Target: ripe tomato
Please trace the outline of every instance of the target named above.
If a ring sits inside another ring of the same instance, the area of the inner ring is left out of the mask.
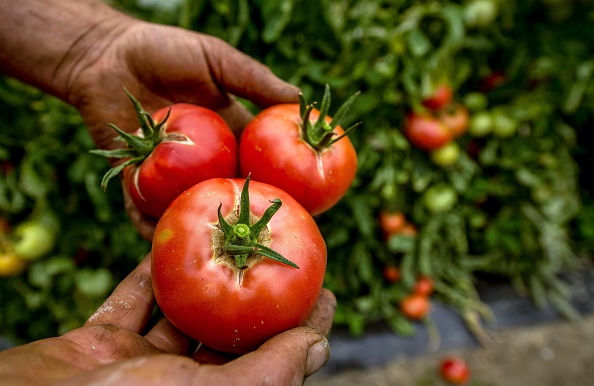
[[[427,315],[430,310],[430,302],[428,297],[423,295],[416,294],[412,294],[408,295],[402,299],[399,306],[402,313],[408,318],[412,320],[418,320],[422,319]]]
[[[440,109],[437,114],[438,114],[438,119],[450,129],[453,138],[459,137],[467,132],[469,121],[469,114],[468,110],[464,105],[460,104],[450,104],[444,108]]]
[[[403,213],[398,211],[394,212],[384,210],[379,213],[379,222],[380,228],[384,234],[384,235],[388,236],[399,232],[403,229],[407,222],[406,218]]]
[[[93,153],[110,157],[127,158],[127,161],[112,169],[106,175],[102,183],[105,186],[109,180],[123,169],[124,181],[133,201],[141,212],[153,218],[159,218],[168,206],[180,193],[197,183],[215,177],[235,177],[237,170],[237,145],[235,137],[225,121],[215,112],[203,107],[189,104],[180,103],[159,110],[146,120],[140,122],[141,128],[134,136],[122,132],[113,126],[127,143],[129,148],[110,151],[97,150]],[[130,95],[137,110],[146,114],[138,102]]]
[[[432,294],[434,289],[433,284],[433,282],[430,277],[422,276],[417,279],[417,280],[415,284],[413,292],[419,295],[428,296]]]
[[[302,325],[313,309],[322,287],[326,264],[326,247],[318,227],[309,213],[287,193],[270,185],[253,181],[214,178],[200,183],[187,190],[170,205],[157,224],[152,245],[152,278],[156,300],[166,317],[178,328],[192,338],[215,350],[232,353],[245,353],[255,349],[269,338],[288,329]],[[279,254],[294,263],[298,268],[271,259]],[[260,225],[261,231],[254,229]]]
[[[433,110],[437,110],[451,103],[453,96],[453,92],[450,86],[444,83],[437,86],[433,92],[433,94],[423,99],[422,104],[426,107]]]
[[[340,117],[338,113],[335,120],[326,115],[330,89],[326,88],[321,111],[314,109],[312,104],[304,110],[306,104],[303,98],[301,104],[283,104],[274,106],[262,111],[245,128],[240,141],[239,151],[241,175],[245,178],[249,173],[255,181],[265,182],[280,188],[292,196],[313,215],[317,215],[329,209],[336,204],[349,188],[355,176],[357,167],[357,154],[350,140],[345,134],[353,130],[358,124],[344,131],[338,124]],[[346,112],[356,94],[339,109]]]
[[[391,265],[386,265],[383,269],[383,275],[386,281],[390,283],[393,283],[401,279],[401,273],[399,268],[395,266]]]
[[[446,381],[452,384],[459,385],[465,384],[469,380],[470,376],[470,370],[467,364],[463,359],[455,357],[446,357],[441,361],[440,366],[440,373],[442,378]]]
[[[405,134],[412,144],[421,149],[428,151],[434,150],[448,143],[452,138],[452,133],[440,120],[430,115],[411,112],[407,116],[404,127],[404,132]]]

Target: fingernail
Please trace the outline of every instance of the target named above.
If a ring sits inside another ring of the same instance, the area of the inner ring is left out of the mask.
[[[306,377],[320,370],[327,362],[329,358],[330,354],[329,344],[326,338],[323,338],[322,340],[315,343],[309,347],[308,352],[306,371]]]

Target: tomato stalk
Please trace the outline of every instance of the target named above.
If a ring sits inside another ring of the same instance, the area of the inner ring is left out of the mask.
[[[165,132],[165,125],[170,115],[170,109],[167,113],[164,119],[159,122],[155,122],[147,111],[145,111],[139,101],[124,87],[124,91],[133,103],[140,127],[141,133],[137,135],[125,132],[112,123],[107,124],[116,131],[119,135],[116,139],[127,143],[125,148],[109,150],[95,149],[89,152],[109,158],[116,158],[118,159],[127,158],[127,160],[112,168],[104,175],[101,184],[102,188],[106,189],[109,181],[123,170],[127,166],[140,163],[147,157],[159,143],[165,140],[179,142],[188,142],[190,140],[182,134],[176,133],[169,134]]]
[[[331,101],[330,88],[327,83],[325,89],[320,108],[320,113],[316,122],[312,123],[310,119],[311,112],[314,108],[315,103],[308,105],[302,93],[299,94],[300,114],[303,122],[300,130],[301,138],[305,141],[318,152],[329,147],[334,143],[348,135],[362,124],[359,122],[346,129],[343,134],[335,138],[336,134],[334,130],[342,118],[348,111],[356,98],[361,93],[359,91],[352,95],[339,109],[330,123],[326,121],[330,106]]]
[[[222,249],[224,252],[234,257],[236,265],[238,269],[244,269],[248,267],[248,258],[255,254],[263,256],[298,269],[297,265],[270,248],[258,242],[260,234],[273,216],[280,208],[282,204],[281,200],[276,198],[270,202],[272,203],[258,221],[250,226],[250,213],[249,186],[250,176],[248,176],[245,181],[240,198],[240,209],[239,218],[236,224],[230,225],[223,217],[221,213],[222,202],[218,208],[218,216],[220,225],[224,235],[224,243]]]

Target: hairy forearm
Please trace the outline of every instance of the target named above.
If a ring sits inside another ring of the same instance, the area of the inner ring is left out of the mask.
[[[127,17],[99,0],[0,0],[0,73],[13,77],[37,87],[64,100],[68,100],[70,87],[79,69],[87,62],[97,59],[103,45],[107,41],[106,36],[119,33],[126,23],[121,22]]]

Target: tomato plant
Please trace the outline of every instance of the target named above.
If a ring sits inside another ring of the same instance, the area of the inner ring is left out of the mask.
[[[453,93],[452,89],[448,84],[442,83],[437,86],[431,95],[423,99],[422,103],[426,107],[433,110],[437,110],[451,103],[453,97]]]
[[[151,116],[146,112],[135,98],[126,91],[133,103],[139,117],[140,129],[134,135],[127,133],[112,125],[128,146],[124,149],[92,151],[96,154],[114,158],[125,158],[126,161],[109,170],[103,178],[102,185],[106,186],[109,180],[123,170],[125,184],[133,201],[141,212],[153,218],[159,218],[171,201],[186,189],[199,182],[216,177],[235,177],[237,170],[237,145],[235,137],[223,118],[213,111],[203,107],[184,103],[175,104],[157,111]]]
[[[461,385],[467,383],[470,378],[470,370],[468,365],[463,359],[456,357],[446,357],[441,361],[439,370],[441,377],[446,381],[452,384]]]
[[[425,318],[429,312],[431,307],[429,298],[426,296],[413,293],[403,298],[400,302],[399,307],[402,313],[408,318],[412,320],[419,320]]]
[[[216,178],[199,183],[186,191],[171,204],[157,224],[153,241],[152,256],[152,276],[155,295],[157,302],[168,319],[183,332],[213,349],[231,353],[244,353],[252,350],[274,335],[302,324],[312,311],[321,290],[326,266],[326,247],[317,225],[307,211],[285,192],[273,186],[249,180]]]
[[[421,149],[428,151],[434,150],[448,143],[452,138],[452,134],[448,127],[435,117],[431,115],[412,112],[410,112],[407,116],[404,126],[404,132],[405,134],[412,144]]]
[[[320,110],[314,109],[312,104],[308,106],[304,98],[300,95],[301,104],[283,104],[274,106],[260,112],[246,127],[241,137],[239,149],[241,176],[246,177],[249,173],[254,180],[263,182],[279,187],[291,195],[313,215],[317,215],[329,209],[339,201],[349,188],[355,176],[357,167],[357,157],[355,149],[347,135],[360,124],[356,124],[345,130],[338,123],[350,107],[358,93],[345,102],[337,112],[333,119],[327,115],[330,103],[330,88],[326,86]]]
[[[419,295],[426,296],[432,295],[434,288],[432,279],[426,276],[422,276],[417,279],[417,280],[415,284],[413,292]]]

